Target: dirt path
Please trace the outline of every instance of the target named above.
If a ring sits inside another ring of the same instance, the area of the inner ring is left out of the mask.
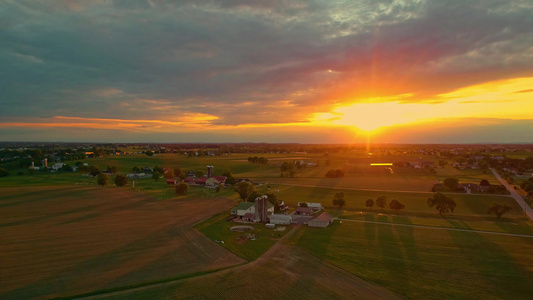
[[[126,298],[137,293],[151,294],[163,290],[176,290],[170,295],[164,294],[168,298],[185,298],[196,297],[208,299],[271,299],[274,291],[277,299],[293,299],[298,296],[310,299],[319,299],[328,298],[333,295],[337,298],[377,299],[402,299],[399,296],[382,287],[366,281],[340,268],[326,262],[284,242],[296,233],[302,225],[295,225],[267,251],[260,257],[254,261],[220,270],[211,273],[167,282],[102,294],[82,299],[98,299],[110,297]],[[245,288],[243,287],[256,285],[255,289]],[[263,284],[257,285],[258,281]]]

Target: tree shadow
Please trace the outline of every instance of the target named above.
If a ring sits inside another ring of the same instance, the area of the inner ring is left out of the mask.
[[[405,289],[409,289],[409,284],[406,261],[404,256],[401,250],[400,243],[393,229],[394,225],[384,224],[377,224],[377,236],[382,256],[384,269],[388,269],[389,277],[383,280],[393,284],[396,288],[401,290]],[[377,221],[383,221],[388,222],[388,217],[384,216],[379,216]]]
[[[533,292],[533,287],[531,284],[531,278],[533,278],[533,272],[527,269],[521,264],[516,261],[510,254],[497,243],[492,241],[482,233],[448,230],[448,234],[455,245],[459,250],[461,256],[466,258],[468,265],[463,265],[455,273],[457,284],[465,285],[471,292],[464,291],[467,297],[475,296],[477,298],[525,299],[530,299]],[[514,237],[501,237],[504,239],[518,239]],[[465,224],[455,224],[464,226],[469,227]],[[468,278],[467,284],[463,281]]]

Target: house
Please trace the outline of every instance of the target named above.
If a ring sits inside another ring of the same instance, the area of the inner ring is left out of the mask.
[[[227,178],[226,176],[212,176],[214,177],[207,178],[205,182],[205,185],[209,187],[215,187],[219,185],[224,185],[225,182]]]
[[[63,163],[55,163],[51,168],[56,171],[60,170],[65,164]]]
[[[313,213],[313,208],[309,207],[299,207],[301,206],[297,207],[295,213],[296,215],[309,216]]]
[[[323,228],[327,227],[331,224],[333,224],[333,216],[332,216],[326,212],[324,212],[322,213],[316,217],[308,221],[308,226],[311,227],[316,227]]]
[[[254,214],[255,216],[255,203],[253,202],[242,202],[237,206],[233,208],[232,207],[231,213],[232,215],[236,215],[242,219],[248,213]],[[271,214],[274,212],[274,207],[269,201],[267,204],[267,212]]]
[[[479,185],[478,185],[474,183],[461,183],[460,185],[467,193],[476,192],[480,192]]]
[[[235,214],[238,216],[242,218],[246,213],[255,213],[255,209],[254,207],[255,203],[251,202],[242,202],[236,207]]]
[[[270,224],[289,225],[292,223],[292,216],[287,214],[273,214],[269,216],[269,222]]]
[[[174,185],[176,184],[177,180],[173,179],[167,179],[166,182],[167,184]]]
[[[153,168],[149,167],[144,167],[143,170],[144,172],[148,172],[153,173]]]
[[[321,211],[323,209],[321,203],[314,203],[306,202],[307,206],[307,207],[311,207],[314,211]],[[300,205],[304,202],[298,202],[298,206],[302,206]]]
[[[195,178],[196,176],[195,177],[195,172],[191,171],[190,171],[188,172],[187,173],[187,177],[190,178]]]

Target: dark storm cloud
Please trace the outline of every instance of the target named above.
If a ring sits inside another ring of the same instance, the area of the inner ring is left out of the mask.
[[[367,93],[375,96],[414,93],[413,101],[475,83],[532,74],[533,67],[532,52],[533,4],[529,1],[200,1],[170,2],[155,1],[5,1],[0,4],[0,116],[71,116],[100,118],[147,119],[170,118],[188,113],[203,113],[217,116],[216,124],[231,124],[295,122],[305,120],[311,112],[328,111],[334,103],[351,101]]]

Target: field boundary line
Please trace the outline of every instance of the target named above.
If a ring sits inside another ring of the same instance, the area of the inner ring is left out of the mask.
[[[408,227],[413,227],[431,229],[443,230],[458,231],[477,233],[492,234],[496,235],[511,236],[520,237],[533,238],[533,235],[518,234],[510,233],[497,232],[491,231],[486,231],[471,229],[454,228],[448,227],[444,227],[424,225],[409,224],[393,223],[388,222],[368,221],[348,219],[338,218],[334,218],[337,220],[342,221],[362,223],[369,223],[385,225],[390,225]]]
[[[342,187],[315,186],[315,185],[294,184],[288,183],[269,183],[272,184],[281,185],[295,187],[304,187],[319,188],[323,188],[341,190],[365,191],[378,192],[389,192],[408,193],[429,194],[433,194],[436,192],[426,191],[417,191],[395,190],[373,189],[356,188]],[[472,194],[464,193],[460,193],[442,192],[442,194],[456,195],[479,196],[488,196],[505,197],[512,198],[512,195],[492,194],[488,194],[470,193]]]

